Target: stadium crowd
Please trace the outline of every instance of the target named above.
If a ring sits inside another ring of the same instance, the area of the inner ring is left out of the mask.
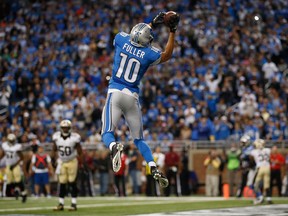
[[[270,140],[281,140],[288,139],[288,19],[288,2],[280,0],[265,0],[245,1],[241,0],[163,1],[140,0],[130,1],[95,1],[91,0],[75,1],[19,1],[9,0],[0,6],[0,65],[1,81],[0,104],[0,139],[4,140],[8,133],[14,133],[20,143],[26,143],[37,136],[41,143],[51,142],[53,133],[58,130],[59,122],[64,119],[71,119],[74,130],[81,134],[83,142],[94,144],[100,143],[101,113],[105,101],[107,86],[111,73],[113,54],[113,36],[120,30],[130,33],[130,28],[138,22],[150,22],[153,17],[161,11],[175,10],[182,16],[177,35],[177,44],[172,60],[168,63],[150,68],[141,86],[144,130],[146,140],[221,140],[230,139],[239,140],[243,134],[249,135],[253,140],[258,137]],[[167,29],[164,27],[156,30],[158,34],[154,41],[155,46],[162,48],[167,41]],[[129,141],[129,131],[122,120],[117,134],[122,141]]]
[[[2,6],[0,32],[0,52],[1,90],[0,97],[1,117],[0,138],[5,137],[10,132],[14,132],[24,143],[32,133],[37,135],[41,142],[51,142],[51,135],[56,129],[62,119],[71,119],[76,131],[81,133],[84,141],[94,143],[100,141],[99,131],[101,122],[101,114],[112,65],[113,46],[112,42],[114,34],[119,30],[129,32],[131,26],[141,21],[148,22],[160,11],[174,10],[180,13],[181,19],[173,61],[150,69],[142,85],[143,117],[146,139],[152,139],[153,132],[157,133],[157,139],[220,140],[230,138],[238,139],[244,133],[273,140],[288,139],[287,117],[288,71],[288,48],[288,14],[286,1],[242,1],[238,0],[224,1],[219,0],[209,1],[139,1],[46,1],[26,1],[7,1]],[[159,32],[154,44],[161,48],[166,41],[167,29],[163,27]],[[123,120],[121,128],[116,134],[129,134]]]

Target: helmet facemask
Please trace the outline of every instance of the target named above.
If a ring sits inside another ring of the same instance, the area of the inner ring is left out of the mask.
[[[9,135],[8,133],[7,140],[10,145],[14,145],[16,142],[16,136],[14,134],[10,133]]]
[[[246,135],[243,135],[240,140],[241,146],[242,147],[248,146],[250,144],[250,140],[251,140],[250,136]]]
[[[72,124],[71,121],[67,120],[62,120],[64,121],[61,121],[60,125],[61,135],[65,137],[69,136],[71,133],[72,128]]]

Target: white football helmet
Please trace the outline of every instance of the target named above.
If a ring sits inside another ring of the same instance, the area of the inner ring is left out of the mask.
[[[72,130],[72,124],[70,120],[64,119],[66,120],[62,120],[60,123],[60,130],[62,135],[66,137],[70,135]]]
[[[10,143],[8,144],[14,145],[16,141],[16,137],[15,134],[11,133],[7,135],[7,141]]]
[[[146,47],[150,46],[153,40],[152,29],[148,24],[144,23],[139,23],[133,27],[130,33],[130,42],[135,46],[142,47]]]
[[[263,149],[265,145],[265,141],[262,139],[256,139],[253,144],[254,144],[255,148],[258,149]]]
[[[249,145],[249,143],[251,139],[249,135],[243,135],[240,139],[241,145],[244,146]]]

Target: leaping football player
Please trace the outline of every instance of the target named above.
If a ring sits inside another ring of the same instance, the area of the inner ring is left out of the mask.
[[[122,114],[127,122],[134,142],[138,149],[149,166],[153,177],[163,187],[167,187],[169,183],[167,178],[157,168],[150,148],[143,138],[143,126],[139,98],[139,85],[141,80],[149,66],[156,65],[168,61],[172,55],[174,47],[175,33],[177,29],[180,17],[176,12],[165,24],[170,30],[167,44],[163,52],[152,46],[153,36],[153,29],[164,24],[166,13],[161,11],[149,24],[143,23],[139,23],[133,27],[130,33],[120,32],[115,36],[114,41],[115,51],[112,72],[112,76],[109,83],[108,91],[105,105],[102,114],[102,138],[105,145],[110,149],[112,157],[112,167],[114,172],[120,171],[121,163],[121,153],[123,150],[123,144],[117,142],[114,133]]]

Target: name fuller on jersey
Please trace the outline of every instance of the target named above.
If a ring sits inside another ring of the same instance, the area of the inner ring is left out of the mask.
[[[126,50],[127,52],[133,55],[143,59],[143,58],[145,54],[145,52],[134,47],[126,43],[124,44],[122,49]]]

